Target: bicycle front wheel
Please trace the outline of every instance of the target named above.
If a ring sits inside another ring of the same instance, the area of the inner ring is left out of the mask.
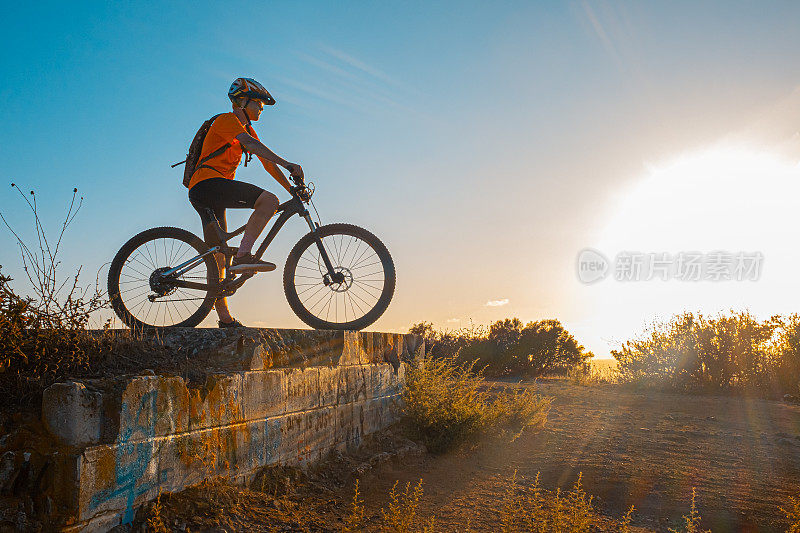
[[[395,267],[389,251],[377,237],[365,229],[349,224],[329,224],[318,228],[315,233],[310,233],[301,238],[289,254],[284,270],[284,289],[289,305],[301,320],[315,329],[360,330],[375,322],[387,308],[392,298],[396,282]],[[336,273],[341,274],[339,283],[326,278],[328,271],[317,246],[316,235],[319,237]]]
[[[208,251],[208,247],[200,238],[185,230],[171,227],[160,227],[147,230],[130,239],[118,252],[110,265],[108,280],[108,292],[112,307],[123,322],[132,329],[143,329],[165,327],[195,327],[210,313],[216,299],[219,281],[219,271],[212,253],[198,260],[196,265],[178,277],[165,277],[160,274]],[[180,286],[180,281],[198,285],[193,288]]]

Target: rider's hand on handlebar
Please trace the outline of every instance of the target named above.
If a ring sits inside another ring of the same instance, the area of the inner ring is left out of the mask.
[[[307,202],[310,200],[311,196],[309,189],[303,185],[299,185],[291,188],[292,194],[296,194],[302,201]]]
[[[291,177],[298,178],[302,180],[304,176],[302,168],[299,164],[289,163],[285,167],[290,173]]]

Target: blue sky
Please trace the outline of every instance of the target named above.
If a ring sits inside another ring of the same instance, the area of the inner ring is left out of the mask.
[[[620,204],[654,166],[734,137],[796,162],[791,118],[798,108],[800,4],[736,2],[273,2],[239,6],[194,2],[79,3],[5,7],[1,46],[0,110],[4,181],[38,191],[45,222],[55,230],[74,185],[84,197],[84,206],[67,238],[63,272],[83,263],[85,272],[96,272],[131,235],[152,226],[175,225],[199,232],[199,222],[180,183],[183,170],[168,167],[181,159],[197,127],[210,115],[229,109],[225,91],[236,76],[252,76],[266,85],[278,102],[255,125],[261,139],[277,153],[301,164],[317,186],[316,202],[324,222],[346,221],[367,227],[381,237],[392,252],[398,268],[398,290],[391,307],[373,329],[399,331],[422,319],[450,328],[517,315],[524,320],[555,317],[572,327],[597,353],[604,350],[597,296],[574,279],[574,260],[580,248],[609,240],[604,233]],[[300,328],[283,297],[279,277],[261,276],[230,301],[234,314],[248,324]],[[642,303],[614,334],[633,333],[644,319],[706,304],[694,291],[683,300],[659,307]],[[0,210],[17,228],[28,228],[27,214],[9,186],[0,187]],[[280,265],[304,226],[289,223],[268,256]],[[1,232],[3,270],[19,278],[19,264],[9,232]],[[278,186],[258,166],[241,167],[237,177],[279,192]],[[745,299],[720,299],[714,306],[750,305]],[[487,306],[486,302],[506,299],[505,306]],[[243,223],[244,211],[230,217]]]

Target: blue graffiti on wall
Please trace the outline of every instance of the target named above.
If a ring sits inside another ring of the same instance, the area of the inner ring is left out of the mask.
[[[276,462],[278,459],[278,451],[282,441],[281,426],[281,418],[273,419],[266,417],[263,422],[256,423],[252,423],[250,427],[250,448],[252,467],[256,468]]]
[[[270,420],[268,417],[265,421],[265,464],[269,464],[278,460],[278,451],[282,440],[281,427],[281,418]]]
[[[130,409],[126,402],[122,402],[120,419],[122,422],[131,421],[121,430],[115,458],[115,477],[112,486],[102,490],[93,495],[90,501],[89,510],[94,509],[106,501],[121,497],[125,498],[125,512],[122,520],[122,524],[129,524],[134,519],[133,502],[141,495],[157,487],[162,479],[168,474],[169,470],[161,471],[159,480],[146,479],[145,473],[153,457],[153,444],[152,439],[155,435],[157,391],[153,390],[143,394],[133,416],[130,416]],[[141,423],[142,418],[146,423]]]

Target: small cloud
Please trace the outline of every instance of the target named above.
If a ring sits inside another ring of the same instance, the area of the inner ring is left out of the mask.
[[[446,320],[448,321],[446,322],[451,323],[460,322],[462,321],[458,318],[450,318]]]
[[[486,302],[485,306],[492,307],[496,307],[503,306],[509,303],[509,299],[505,299],[495,300],[491,300]]]

